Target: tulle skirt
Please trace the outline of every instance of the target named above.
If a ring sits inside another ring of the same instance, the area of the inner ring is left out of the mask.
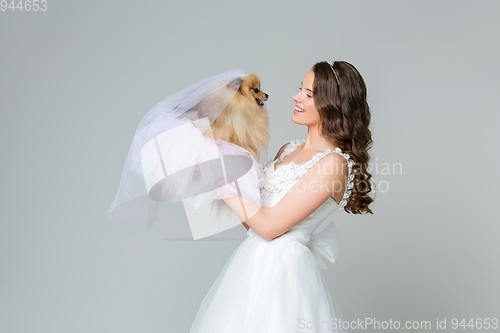
[[[313,253],[305,245],[283,236],[268,242],[257,234],[255,237],[247,237],[235,250],[223,268],[207,295],[203,300],[191,328],[190,333],[291,333],[296,332],[347,333],[338,326],[341,316],[335,301],[331,296],[322,272]]]

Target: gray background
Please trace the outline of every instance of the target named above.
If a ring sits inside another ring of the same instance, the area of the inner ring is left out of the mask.
[[[374,167],[401,164],[402,172],[371,171],[380,188],[372,208],[375,214],[362,216],[336,212],[339,246],[339,259],[325,272],[329,288],[346,320],[365,319],[411,321],[431,320],[434,332],[436,318],[448,320],[448,332],[451,318],[500,318],[498,219],[499,112],[499,1],[483,1],[218,1],[176,2],[156,1],[49,1],[47,12],[0,12],[0,113],[2,164],[0,252],[0,332],[188,332],[199,305],[230,255],[246,236],[243,226],[232,229],[234,240],[175,241],[166,239],[169,225],[157,222],[149,233],[131,233],[115,227],[104,215],[118,187],[123,164],[136,128],[145,113],[160,100],[205,77],[233,68],[258,74],[270,98],[267,104],[273,138],[268,152],[260,154],[263,161],[273,158],[280,146],[292,139],[305,139],[307,128],[292,123],[293,98],[304,75],[317,60],[345,60],[356,66],[367,83],[374,144],[371,154]],[[182,205],[173,207],[181,220],[185,218]]]

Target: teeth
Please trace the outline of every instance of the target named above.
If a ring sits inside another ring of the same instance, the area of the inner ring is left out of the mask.
[[[306,110],[302,110],[297,107],[295,107],[295,109],[296,111],[304,113],[305,111]]]

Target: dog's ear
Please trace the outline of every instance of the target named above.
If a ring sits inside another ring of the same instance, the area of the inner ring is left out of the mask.
[[[251,72],[245,77],[245,80],[248,80],[250,86],[260,88],[261,82],[260,83],[260,78],[255,74]]]
[[[230,82],[229,82],[227,86],[231,88],[236,90],[239,89],[240,86],[242,82],[242,80],[241,78],[237,78],[235,79]]]

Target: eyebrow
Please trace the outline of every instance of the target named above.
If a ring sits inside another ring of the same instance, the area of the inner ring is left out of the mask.
[[[311,89],[307,88],[305,88],[311,92],[313,92]],[[302,81],[301,84],[302,85],[303,85]]]

